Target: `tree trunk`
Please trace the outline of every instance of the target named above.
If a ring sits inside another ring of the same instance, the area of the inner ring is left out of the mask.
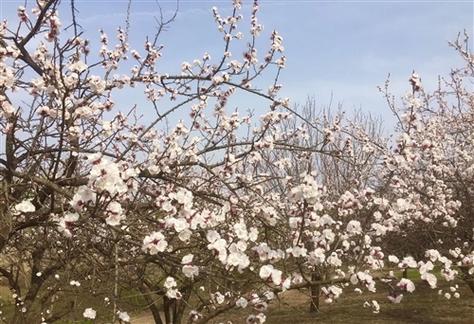
[[[14,315],[14,316],[12,319],[11,324],[25,324],[27,323],[27,319],[26,319],[24,314],[23,313],[22,314],[20,309],[16,309]]]
[[[310,290],[310,313],[315,313],[319,312],[320,306],[320,295],[321,285],[319,284],[314,284],[316,285],[311,285]],[[317,271],[313,272],[311,276],[311,281],[315,282],[321,280],[321,277]]]
[[[165,320],[166,324],[172,324],[172,300],[170,299],[166,296],[164,296],[163,299],[163,309],[165,317]]]
[[[161,316],[160,311],[156,304],[156,300],[153,297],[149,288],[144,284],[143,284],[139,287],[142,294],[142,295],[148,305],[148,309],[151,311],[155,324],[163,324],[163,322]]]
[[[174,314],[174,324],[179,324],[182,322],[185,309],[190,297],[192,289],[192,285],[188,286],[187,286],[182,289],[182,298],[177,303]]]

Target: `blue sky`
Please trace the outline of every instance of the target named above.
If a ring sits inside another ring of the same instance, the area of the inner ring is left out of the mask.
[[[280,79],[284,86],[283,93],[295,102],[303,102],[307,95],[314,95],[322,106],[328,104],[333,93],[333,103],[341,102],[347,111],[360,107],[366,111],[386,116],[388,109],[376,88],[385,82],[387,74],[391,73],[392,87],[395,95],[403,95],[408,88],[408,77],[413,69],[419,72],[426,87],[433,88],[439,74],[447,74],[452,66],[460,65],[460,60],[446,42],[455,39],[457,33],[466,29],[472,36],[474,9],[471,1],[274,1],[260,1],[261,8],[259,18],[265,29],[264,38],[275,28],[283,35],[287,58],[287,67]],[[219,52],[222,43],[211,14],[211,6],[218,6],[223,13],[229,13],[230,1],[182,1],[177,19],[163,36],[161,42],[166,45],[163,69],[176,70],[182,61],[201,57],[205,51]],[[80,22],[88,35],[97,41],[97,30],[102,27],[112,36],[116,27],[124,24],[127,1],[106,0],[102,1],[76,0],[81,17]],[[152,0],[132,0],[132,24],[131,33],[132,45],[142,49],[144,34],[153,34],[154,18],[158,13],[156,2]],[[1,1],[3,17],[14,17],[16,6],[24,1]],[[159,1],[165,13],[170,13],[175,5],[175,1]],[[251,0],[244,2],[244,14],[248,14]]]

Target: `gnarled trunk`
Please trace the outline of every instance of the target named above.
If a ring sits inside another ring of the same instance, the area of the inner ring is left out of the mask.
[[[310,311],[311,313],[315,313],[319,312],[320,306],[320,297],[321,285],[319,284],[315,284],[310,286]],[[314,271],[311,275],[311,280],[312,282],[316,282],[321,280],[321,278],[320,274],[316,271]]]

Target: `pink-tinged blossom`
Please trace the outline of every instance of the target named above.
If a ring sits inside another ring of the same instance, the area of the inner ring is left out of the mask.
[[[425,256],[430,259],[431,262],[435,262],[441,257],[440,253],[436,250],[432,249],[425,251]]]
[[[399,263],[399,258],[393,255],[389,255],[388,257],[388,261],[392,263],[397,264]]]
[[[182,267],[182,271],[185,276],[191,279],[195,279],[193,278],[199,275],[199,267],[197,266],[187,264]]]
[[[70,202],[70,204],[76,211],[80,211],[86,204],[90,202],[95,201],[96,197],[96,195],[91,189],[86,186],[80,186]]]
[[[312,176],[308,175],[303,175],[303,184],[300,185],[291,189],[290,196],[293,201],[305,200],[308,204],[313,205],[317,204],[319,200],[320,196],[320,189],[315,180]]]
[[[325,298],[325,302],[327,303],[331,303],[335,301],[335,300],[339,298],[343,291],[342,288],[339,287],[335,285],[332,285],[328,287],[322,287],[321,292],[322,294]]]
[[[219,239],[220,239],[220,236],[218,232],[214,230],[211,230],[207,232],[206,236],[207,240],[211,243],[213,243]]]
[[[393,303],[398,304],[402,301],[403,297],[403,294],[397,293],[393,292],[395,293],[389,294],[387,298]]]
[[[419,75],[415,72],[413,72],[409,79],[409,81],[412,87],[414,92],[416,91],[420,91],[422,87],[421,83],[421,79]]]
[[[111,201],[107,207],[106,214],[108,215],[106,219],[106,223],[111,226],[118,226],[125,217],[123,214],[123,210],[120,204],[120,203],[113,201],[112,203]]]
[[[307,254],[307,249],[303,247],[298,246],[291,248],[287,249],[287,253],[289,253],[293,255],[295,257],[305,257]]]
[[[372,223],[374,224],[371,224],[371,229],[375,231],[375,235],[378,236],[384,236],[387,232],[388,228],[385,226],[381,224],[376,223]]]
[[[430,261],[425,262],[421,261],[419,263],[419,270],[420,274],[427,273],[425,272],[432,271],[434,268],[434,266],[432,262]]]
[[[72,231],[75,225],[75,224],[79,219],[79,214],[77,213],[66,213],[63,217],[59,219],[58,226],[59,231],[63,232],[66,237],[72,237]]]
[[[93,164],[89,176],[89,184],[95,188],[99,192],[107,192],[111,195],[120,194],[127,192],[128,188],[126,184],[123,180],[121,176],[121,172],[119,166],[105,157],[94,155],[88,157]]]
[[[353,235],[357,234],[361,234],[362,230],[361,224],[360,222],[355,220],[351,220],[347,225],[346,230],[349,234],[353,234]]]
[[[421,274],[421,279],[426,281],[430,286],[433,289],[437,287],[437,279],[435,275],[431,273],[427,272]]]
[[[322,248],[316,248],[315,250],[310,252],[309,255],[308,262],[313,265],[318,265],[322,264],[325,260],[326,259],[325,250]]]
[[[398,265],[401,268],[415,268],[417,267],[417,263],[413,257],[409,256],[405,257],[403,259]]]
[[[170,198],[175,200],[180,204],[190,208],[193,204],[193,195],[190,191],[183,188],[181,188],[175,193],[173,193],[169,195]]]
[[[73,72],[81,73],[87,70],[88,66],[83,62],[79,60],[69,65],[68,68]]]
[[[231,247],[226,261],[229,266],[239,267],[238,268],[240,271],[246,268],[250,265],[250,260],[248,256],[240,250],[236,249],[231,246]]]
[[[102,94],[105,91],[106,87],[106,82],[103,80],[98,76],[97,76],[94,75],[89,77],[88,84],[91,90],[92,91],[98,94]]]
[[[340,267],[342,265],[342,261],[337,254],[338,253],[333,252],[328,258],[327,256],[326,262],[330,265],[334,266],[335,267]]]
[[[402,290],[412,293],[414,290],[415,292],[415,287],[414,283],[410,280],[405,278],[402,278],[396,286]]]
[[[278,270],[273,267],[273,265],[265,265],[260,268],[259,275],[261,279],[267,280],[270,278],[275,285],[280,285],[282,281],[282,271]]]
[[[168,245],[168,243],[165,239],[164,235],[160,232],[154,232],[151,234],[146,236],[143,241],[142,250],[152,255],[154,255],[158,253],[159,252],[164,252]]]

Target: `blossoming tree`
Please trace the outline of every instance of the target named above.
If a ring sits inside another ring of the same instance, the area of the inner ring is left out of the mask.
[[[450,251],[435,251],[429,243],[426,262],[383,241],[390,234],[398,240],[406,234],[406,227],[421,221],[464,230],[472,219],[460,196],[472,194],[466,182],[447,181],[453,176],[464,177],[471,164],[447,174],[448,165],[460,166],[458,159],[469,160],[471,134],[462,132],[472,116],[472,94],[454,82],[464,108],[440,110],[433,124],[425,118],[431,112],[416,95],[422,90],[417,77],[413,76],[414,92],[407,105],[409,113],[399,122],[403,130],[398,150],[392,151],[363,128],[349,129],[339,120],[315,124],[290,107],[288,99],[279,97],[279,76],[286,63],[281,35],[274,31],[262,42],[262,27],[257,18],[258,3],[254,0],[248,22],[241,16],[241,1],[235,0],[229,16],[222,16],[215,7],[212,12],[222,40],[222,55],[212,58],[207,52],[191,62],[182,62],[179,73],[166,73],[160,63],[167,47],[158,44],[164,27],[173,20],[162,20],[155,35],[146,39],[142,49],[130,49],[128,27],[119,28],[114,42],[101,30],[99,51],[92,50],[78,27],[74,1],[69,2],[71,23],[62,29],[59,0],[39,0],[31,7],[18,7],[18,23],[3,21],[0,27],[0,127],[5,145],[0,161],[1,194],[0,199],[0,273],[12,294],[14,309],[6,320],[11,323],[52,322],[77,314],[91,320],[130,322],[130,317],[123,309],[123,291],[132,290],[143,298],[156,323],[206,322],[231,309],[245,308],[247,323],[264,323],[267,305],[285,290],[310,288],[312,297],[322,296],[327,303],[336,300],[347,287],[374,292],[378,279],[387,285],[392,301],[401,302],[401,292],[414,292],[415,286],[410,280],[383,273],[388,262],[419,269],[423,279],[434,287],[433,262],[442,262],[445,279],[452,280],[458,273],[452,266],[459,266],[468,281],[474,264],[467,234],[450,237],[444,230],[441,240],[453,242]],[[348,163],[356,169],[349,187],[340,191],[328,189],[322,179],[330,174],[308,162],[325,156],[332,163]],[[101,314],[91,302],[77,303],[78,291],[103,297],[109,307]],[[232,102],[242,93],[258,104],[259,112],[232,109]],[[454,146],[443,146],[438,137],[445,126],[462,115],[465,123],[445,134]],[[315,143],[294,140],[308,136],[308,126],[321,135]],[[118,99],[125,94],[138,99],[130,108]],[[281,126],[291,118],[303,121],[291,129]],[[264,91],[260,85],[268,73],[274,76]],[[293,162],[309,167],[297,173],[290,168]],[[268,47],[261,56],[257,51],[263,42]],[[360,161],[361,156],[370,157],[370,167]],[[378,302],[370,301],[368,305],[378,313]],[[462,69],[453,79],[468,72]],[[413,125],[425,121],[425,128]],[[373,178],[376,167],[380,178]],[[294,160],[285,159],[289,151]],[[439,92],[439,104],[445,93]]]
[[[387,92],[387,88],[383,89],[390,107],[399,121],[399,132],[393,150],[385,155],[383,178],[388,189],[391,208],[387,210],[385,224],[393,231],[398,243],[387,239],[387,248],[402,255],[410,254],[419,260],[418,265],[404,265],[408,267],[417,267],[423,279],[427,281],[431,287],[436,288],[437,277],[431,272],[437,264],[443,278],[449,281],[459,278],[465,281],[473,292],[474,258],[473,260],[474,219],[471,212],[472,196],[472,140],[473,132],[472,121],[473,107],[471,86],[473,74],[473,57],[469,49],[469,39],[466,33],[463,38],[459,38],[451,45],[459,53],[465,64],[462,68],[453,69],[448,77],[440,78],[438,88],[432,93],[424,90],[419,76],[415,73],[409,79],[413,91],[404,98],[403,108],[398,108]],[[445,297],[450,298],[452,294],[448,291]],[[405,243],[399,243],[402,237]]]
[[[157,44],[166,21],[162,23],[154,38],[147,40],[142,51],[129,48],[127,29],[118,29],[116,45],[112,46],[105,32],[100,33],[101,46],[98,54],[91,51],[88,40],[82,38],[75,18],[76,12],[72,1],[72,30],[62,30],[59,15],[60,2],[39,0],[32,8],[18,7],[19,24],[15,27],[4,21],[1,27],[2,42],[1,123],[6,145],[2,166],[2,252],[6,257],[1,272],[11,288],[16,307],[11,322],[21,322],[40,317],[46,322],[57,320],[76,307],[74,303],[64,309],[52,311],[56,300],[67,300],[74,292],[64,288],[97,290],[93,283],[86,285],[81,280],[93,281],[114,278],[114,284],[109,294],[114,306],[111,316],[123,315],[117,307],[119,285],[127,283],[143,293],[157,322],[179,322],[192,297],[196,302],[190,318],[203,321],[221,312],[224,299],[240,300],[243,305],[255,280],[261,281],[258,267],[247,252],[258,242],[266,223],[260,209],[272,199],[258,195],[260,185],[268,180],[267,176],[259,175],[252,166],[260,159],[259,151],[279,144],[273,128],[287,115],[278,112],[288,105],[288,99],[278,99],[278,74],[285,64],[281,35],[271,32],[268,51],[259,58],[256,48],[262,28],[257,19],[258,3],[253,4],[247,45],[242,56],[232,52],[232,45],[243,37],[236,27],[242,22],[240,1],[234,1],[232,14],[224,18],[213,8],[215,21],[223,39],[223,55],[213,60],[208,53],[190,63],[183,62],[180,74],[166,74],[158,65],[165,49]],[[244,92],[268,102],[268,110],[257,120],[252,114],[229,110],[228,102],[237,92]],[[130,109],[114,102],[114,94],[139,88],[145,98]],[[274,69],[276,76],[268,91],[262,92],[253,85],[265,71]],[[177,113],[187,116],[170,129],[167,125],[168,118]],[[123,75],[119,72],[126,59],[135,61]],[[87,307],[83,317],[96,318],[96,311]],[[164,319],[159,315],[156,298],[160,300],[164,308]],[[139,117],[143,112],[156,114],[151,121]],[[255,296],[254,304],[265,303],[266,297]]]

